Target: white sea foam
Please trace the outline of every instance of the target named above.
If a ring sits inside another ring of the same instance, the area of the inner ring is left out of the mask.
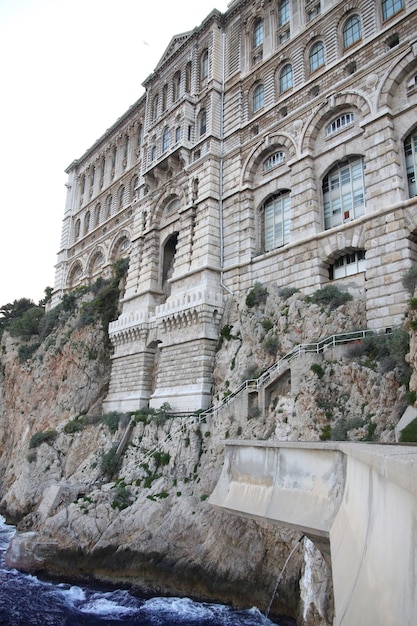
[[[109,599],[100,594],[94,594],[79,610],[83,613],[93,614],[98,616],[111,615],[129,615],[134,614],[137,610],[135,607],[122,605],[118,601]]]

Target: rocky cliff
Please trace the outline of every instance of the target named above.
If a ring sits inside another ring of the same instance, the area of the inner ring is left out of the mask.
[[[237,400],[215,414],[182,416],[171,415],[168,407],[125,415],[100,413],[110,374],[110,350],[104,324],[95,318],[85,320],[85,304],[80,303],[44,337],[22,338],[4,331],[2,339],[0,394],[0,510],[20,526],[8,556],[10,564],[29,570],[44,570],[57,575],[97,578],[132,584],[152,592],[188,595],[266,609],[288,553],[300,538],[289,530],[245,520],[211,508],[207,501],[222,467],[224,438],[295,440],[341,439],[394,441],[393,430],[407,403],[408,366],[403,358],[408,351],[408,334],[403,330],[370,340],[350,342],[317,354],[301,356],[273,382],[265,404],[249,401],[245,412]],[[366,327],[363,301],[331,297],[306,299],[302,294],[258,285],[247,295],[229,300],[222,323],[214,373],[214,404],[229,396],[245,379],[255,378],[297,344],[319,341],[335,333],[345,333]],[[301,624],[328,625],[332,621],[331,575],[321,555],[307,539],[302,540],[286,568],[270,613],[291,615]],[[416,357],[407,357],[412,366]]]

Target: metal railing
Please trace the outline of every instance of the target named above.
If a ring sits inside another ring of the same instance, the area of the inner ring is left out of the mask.
[[[315,343],[298,344],[292,350],[282,357],[261,374],[258,378],[245,380],[237,389],[230,393],[218,404],[201,413],[200,416],[207,416],[215,414],[223,408],[227,406],[246,390],[257,391],[266,385],[273,378],[281,372],[285,371],[292,360],[308,353],[321,353],[326,348],[362,340],[368,337],[388,332],[386,328],[372,330],[366,329],[335,334]]]

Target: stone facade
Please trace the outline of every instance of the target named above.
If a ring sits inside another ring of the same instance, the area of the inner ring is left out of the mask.
[[[112,375],[106,408],[128,410],[167,403],[177,410],[193,410],[210,406],[213,363],[225,297],[247,291],[256,281],[296,287],[308,295],[332,281],[365,300],[369,328],[391,327],[401,322],[408,295],[402,285],[402,274],[417,260],[417,154],[417,0],[353,0],[349,3],[333,0],[234,0],[224,15],[214,10],[196,30],[173,37],[154,72],[144,81],[145,93],[80,159],[68,166],[68,190],[53,302],[75,287],[109,274],[114,259],[129,255],[130,261],[121,315],[109,328],[114,350]]]

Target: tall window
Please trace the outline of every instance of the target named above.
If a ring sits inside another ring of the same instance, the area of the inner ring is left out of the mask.
[[[406,166],[408,185],[409,197],[415,197],[417,194],[417,186],[416,182],[417,168],[417,129],[413,133],[408,136],[404,143],[405,156],[406,162]]]
[[[126,159],[127,160],[129,152],[130,140],[129,136],[127,134],[125,137],[124,154],[124,159]]]
[[[191,89],[191,81],[192,67],[191,62],[188,62],[186,66],[185,73],[185,91],[186,93],[190,93]]]
[[[104,179],[105,173],[106,159],[104,155],[101,160],[101,179]],[[101,183],[102,185],[102,180]]]
[[[280,27],[286,24],[290,21],[290,1],[288,0],[282,0],[279,2],[278,13],[278,22]]]
[[[86,234],[89,232],[90,228],[90,223],[91,215],[89,211],[87,211],[86,215],[85,213],[84,224],[84,233]]]
[[[134,176],[134,177],[131,184],[131,198],[135,198],[138,197],[139,187],[139,180],[138,176]]]
[[[137,136],[137,145],[138,147],[141,146],[143,137],[143,129],[142,124],[140,124],[138,125]]]
[[[181,138],[181,127],[179,126],[178,125],[175,129],[175,143],[178,144]]]
[[[170,139],[170,134],[169,127],[165,127],[162,138],[162,150],[163,154],[165,152],[169,149]]]
[[[362,157],[352,157],[352,158],[341,162],[334,168],[329,173],[324,179],[322,187],[323,195],[324,215],[325,229],[330,229],[357,218],[363,215],[365,210],[363,162]]]
[[[399,11],[404,8],[404,0],[382,0],[382,16],[384,21],[388,19],[394,15]]]
[[[167,103],[168,85],[166,84],[165,83],[162,89],[162,111],[165,111],[167,107]]]
[[[177,71],[174,76],[173,81],[173,98],[174,102],[179,99],[180,95],[181,76],[181,72]]]
[[[110,196],[107,198],[106,205],[106,217],[110,217],[112,208],[112,196]]]
[[[253,95],[253,112],[255,112],[262,108],[264,105],[264,88],[263,84],[258,84],[254,90]]]
[[[253,32],[253,48],[257,48],[259,46],[263,44],[263,22],[262,18],[257,18],[254,23]]]
[[[75,240],[77,240],[80,236],[81,224],[80,219],[78,219],[75,224],[74,235]]]
[[[265,252],[284,245],[289,242],[289,237],[291,221],[290,209],[291,210],[290,190],[284,190],[279,193],[269,198],[263,206],[264,222],[264,244]]]
[[[207,78],[208,77],[209,61],[209,56],[208,51],[209,50],[205,49],[202,54],[201,57],[201,79],[203,80]]]
[[[361,39],[361,24],[360,19],[358,15],[353,15],[346,21],[343,27],[343,46],[345,49],[349,47]]]
[[[159,98],[157,94],[154,98],[152,108],[152,119],[154,122],[157,118],[158,114],[158,110]]]
[[[119,191],[118,200],[118,208],[120,209],[122,208],[124,204],[124,200],[125,190],[124,186],[122,186]]]
[[[200,112],[199,125],[199,133],[200,137],[204,135],[206,133],[207,127],[207,114],[205,110],[204,110]]]
[[[100,222],[101,206],[101,205],[102,204],[98,203],[95,208],[95,227],[99,226]]]
[[[314,44],[310,51],[309,57],[309,61],[310,73],[312,73],[320,67],[324,65],[325,61],[325,51],[323,42],[319,41]]]
[[[280,94],[292,88],[293,84],[293,75],[292,68],[291,64],[286,64],[282,69],[280,73],[279,80],[279,88]]]
[[[115,147],[113,148],[112,159],[112,170],[114,171],[116,167],[117,159],[117,147]]]

